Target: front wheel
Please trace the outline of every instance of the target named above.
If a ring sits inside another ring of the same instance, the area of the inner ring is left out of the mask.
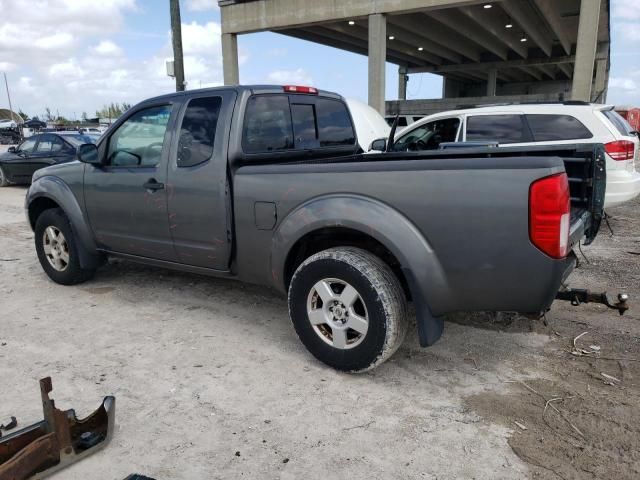
[[[302,342],[315,357],[324,363],[339,370],[357,372],[371,369],[388,359],[401,345],[407,330],[407,305],[405,296],[397,277],[383,261],[365,250],[349,247],[339,247],[322,251],[310,257],[299,266],[292,278],[289,289],[289,311],[295,329]]]
[[[39,261],[45,272],[54,282],[65,285],[72,285],[84,282],[94,275],[95,270],[81,268],[79,259],[77,242],[68,219],[60,208],[45,210],[37,219],[35,227],[35,246]]]

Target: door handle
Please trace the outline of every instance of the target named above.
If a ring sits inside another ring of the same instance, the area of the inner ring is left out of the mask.
[[[164,183],[157,182],[157,180],[153,178],[151,178],[144,184],[143,185],[144,188],[148,190],[154,191],[164,189]]]

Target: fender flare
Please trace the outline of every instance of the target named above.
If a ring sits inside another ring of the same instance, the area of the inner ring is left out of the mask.
[[[401,213],[383,202],[364,196],[348,194],[332,194],[311,199],[290,212],[280,223],[272,239],[271,264],[274,280],[280,290],[285,290],[286,260],[291,250],[298,240],[307,234],[323,228],[338,227],[349,228],[370,236],[387,248],[399,261],[411,292],[416,309],[419,336],[421,345],[426,346],[433,344],[442,335],[444,321],[433,314],[449,298],[450,292],[444,271],[436,254],[428,241],[413,223]]]
[[[58,204],[68,218],[78,245],[80,263],[82,268],[92,269],[98,267],[102,260],[98,253],[97,246],[87,219],[82,210],[74,194],[67,184],[59,178],[51,175],[41,177],[31,184],[25,199],[25,207],[31,228],[35,228],[35,223],[31,222],[30,208],[34,201],[40,198],[46,198]]]

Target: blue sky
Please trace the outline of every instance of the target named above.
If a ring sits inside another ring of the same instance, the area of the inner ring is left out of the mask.
[[[4,18],[0,19],[0,71],[7,71],[14,105],[33,115],[42,115],[46,106],[68,117],[79,117],[83,111],[93,114],[96,109],[111,101],[135,103],[148,97],[174,90],[173,80],[166,77],[164,63],[171,55],[168,4],[166,0],[101,0],[97,2],[82,0],[0,0],[0,10]],[[239,36],[241,83],[294,83],[309,84],[363,100],[367,98],[367,57],[271,33],[266,32]],[[188,88],[217,85],[222,81],[219,11],[215,0],[182,0],[183,38]],[[612,0],[612,66],[608,102],[640,105],[640,0]],[[441,80],[436,75],[411,75],[408,87],[408,98],[438,98],[441,93]],[[393,100],[397,94],[397,66],[388,63],[386,97]],[[6,107],[6,97],[0,94],[0,107]]]

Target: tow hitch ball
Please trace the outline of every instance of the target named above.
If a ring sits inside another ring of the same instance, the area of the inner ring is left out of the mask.
[[[617,296],[619,302],[611,303],[606,292],[598,293],[592,292],[586,289],[574,289],[568,288],[558,292],[556,295],[556,299],[566,301],[570,301],[572,305],[577,306],[583,303],[600,303],[612,309],[618,310],[619,314],[623,315],[629,308],[628,304],[629,296],[622,293]]]

